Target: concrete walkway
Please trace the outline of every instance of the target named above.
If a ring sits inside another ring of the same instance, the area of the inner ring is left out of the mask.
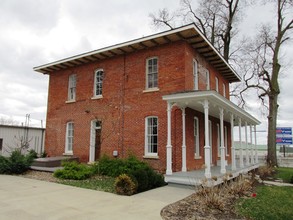
[[[0,220],[20,220],[36,220],[75,219],[81,220],[94,219],[105,219],[110,220],[117,219],[138,220],[149,219],[153,220],[157,219],[161,219],[160,214],[161,209],[167,205],[182,199],[192,194],[194,190],[190,189],[167,186],[152,190],[129,197],[125,196],[119,196],[114,194],[74,187],[53,183],[14,176],[4,175],[0,175]]]

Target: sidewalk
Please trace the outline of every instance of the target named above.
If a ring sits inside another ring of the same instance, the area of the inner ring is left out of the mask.
[[[195,190],[167,186],[155,189],[129,197],[125,196],[119,196],[114,194],[74,187],[53,183],[14,176],[4,175],[0,175],[0,220],[20,220],[18,219],[27,220],[53,220],[57,219],[62,220],[71,219],[85,220],[92,219],[123,219],[127,220],[146,219],[161,219],[160,214],[161,209],[167,205],[182,199],[192,194]]]

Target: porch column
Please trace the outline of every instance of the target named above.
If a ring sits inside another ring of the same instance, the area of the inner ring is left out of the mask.
[[[220,110],[220,130],[221,140],[220,147],[221,155],[220,153],[221,157],[221,168],[220,172],[223,174],[227,173],[226,172],[225,161],[225,154],[224,137],[224,125],[223,121],[224,113],[223,108],[218,109]]]
[[[234,116],[231,112],[230,117],[231,133],[231,154],[232,160],[231,158],[232,162],[232,169],[233,171],[236,170],[236,159],[235,154],[234,139]]]
[[[168,102],[167,107],[167,138],[166,155],[166,174],[168,175],[172,175],[172,153],[171,136],[171,116],[172,104]]]
[[[186,172],[187,171],[186,164],[186,130],[185,115],[186,117],[185,111],[185,107],[180,109],[182,110],[182,172]]]
[[[241,118],[239,118],[239,143],[240,141],[239,150],[240,165],[240,168],[243,168],[244,167],[243,158],[242,143],[241,129],[242,125],[241,122]]]
[[[255,152],[252,141],[252,125],[250,125],[250,150],[251,160],[251,164],[254,165],[255,163],[255,156],[254,158],[255,153],[254,155]]]
[[[257,146],[256,131],[256,125],[254,125],[254,129],[255,143],[255,147],[254,145],[255,151],[255,162],[258,164],[259,163],[258,158],[258,151]]]
[[[209,119],[208,121],[209,113],[209,104],[208,100],[204,100],[203,105],[204,109],[204,113],[205,131],[205,144],[204,148],[205,152],[205,177],[207,178],[211,178],[211,168],[210,153],[210,149],[211,147],[209,145]]]
[[[249,156],[248,141],[248,136],[247,127],[247,123],[245,120],[245,137],[246,151],[246,166],[249,166],[250,162],[249,160]]]

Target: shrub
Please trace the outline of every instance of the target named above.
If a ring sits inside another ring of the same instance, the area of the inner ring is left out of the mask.
[[[66,161],[64,162],[62,162],[62,167],[63,165],[64,169],[60,169],[55,171],[54,174],[55,177],[62,179],[83,180],[86,179],[92,176],[93,175],[93,171],[92,168],[84,164],[80,164],[75,161],[70,162]]]
[[[118,176],[115,181],[115,190],[117,194],[122,195],[129,195],[127,196],[133,195],[136,191],[136,185],[133,181],[129,176],[125,174],[122,174]]]
[[[37,153],[35,150],[31,149],[28,153],[28,157],[29,156],[34,159],[38,158],[38,154]]]
[[[15,149],[11,154],[10,157],[6,158],[2,156],[0,158],[0,173],[3,174],[19,174],[23,173],[28,170],[33,161],[33,159],[30,154],[26,155],[26,156],[21,154],[21,152],[19,149]]]
[[[262,166],[258,168],[258,173],[261,179],[263,180],[267,178],[267,177],[271,177],[273,175],[274,169],[272,167],[266,166]]]
[[[126,174],[131,177],[134,182],[137,182],[137,192],[141,192],[158,187],[165,185],[164,179],[163,175],[159,174],[152,169],[148,164],[139,160],[135,156],[130,156],[126,159],[112,159],[107,156],[103,156],[97,163],[93,165],[94,172],[101,175],[105,175],[113,177],[117,177],[122,174]]]

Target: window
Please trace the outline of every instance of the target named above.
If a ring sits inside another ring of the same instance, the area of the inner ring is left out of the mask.
[[[223,96],[226,97],[226,87],[224,83],[223,84]]]
[[[95,75],[94,88],[94,97],[98,97],[102,95],[103,81],[104,76],[104,72],[103,69],[98,69],[100,70],[95,71]]]
[[[218,93],[219,91],[219,84],[218,77],[215,77],[215,81],[216,85],[215,89]]]
[[[72,122],[68,122],[66,128],[66,140],[65,149],[65,153],[72,153],[73,151],[73,145],[74,129],[74,123]]]
[[[222,156],[221,155],[221,151],[220,146],[221,148],[220,144],[221,146],[221,138],[220,127],[218,123],[217,125],[217,147],[218,151],[217,149],[218,153],[218,157]]]
[[[146,68],[146,79],[147,77],[146,84],[146,88],[148,89],[153,88],[157,88],[158,86],[158,58],[154,57],[156,58],[153,58],[147,59]]]
[[[198,158],[200,157],[199,139],[199,122],[197,117],[194,117],[194,136],[195,152],[195,157]]]
[[[224,126],[224,145],[226,149],[226,153],[227,157],[229,154],[228,150],[228,146],[227,143],[228,145],[227,139],[228,141],[227,132],[227,126]]]
[[[206,90],[210,90],[210,74],[208,70],[206,70]]]
[[[145,155],[152,156],[157,156],[158,154],[158,118],[156,117],[150,116],[152,117],[147,117],[145,120]]]
[[[76,74],[73,74],[69,76],[68,91],[68,101],[75,101],[76,97]]]
[[[198,90],[198,64],[196,60],[193,60],[193,70],[194,84],[194,90]]]

